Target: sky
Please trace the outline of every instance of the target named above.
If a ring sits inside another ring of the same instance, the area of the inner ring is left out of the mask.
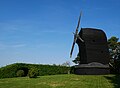
[[[85,28],[95,28],[102,29],[106,34],[108,39],[112,36],[116,36],[116,37],[120,38],[120,0],[0,0],[0,67],[3,66],[14,63],[22,63],[43,64],[56,64],[58,65],[63,63],[67,61],[71,62],[71,66],[73,64],[72,61],[77,55],[78,51],[78,47],[76,43],[72,58],[70,58],[70,52],[72,45],[73,40],[73,36],[72,32],[74,32],[76,28],[80,11],[82,11],[82,15],[80,27]]]

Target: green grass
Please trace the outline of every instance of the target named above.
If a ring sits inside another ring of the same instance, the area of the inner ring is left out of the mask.
[[[37,78],[19,77],[21,78],[8,78],[0,79],[0,88],[120,88],[120,76],[112,75],[75,75],[72,74],[68,75],[58,75],[44,76],[40,76]]]

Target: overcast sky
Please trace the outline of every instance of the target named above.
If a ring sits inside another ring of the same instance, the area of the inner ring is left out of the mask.
[[[78,48],[76,43],[72,58],[68,58],[71,56],[69,55],[73,40],[73,36],[72,32],[74,32],[77,25],[77,23],[80,11],[82,10],[83,14],[82,15],[81,23],[80,27],[86,27],[97,28],[102,29],[106,34],[108,39],[112,36],[120,37],[120,0],[0,0],[0,66],[4,66],[9,64],[23,62],[23,63],[52,64],[61,64],[67,61],[72,61],[76,56],[78,52]]]

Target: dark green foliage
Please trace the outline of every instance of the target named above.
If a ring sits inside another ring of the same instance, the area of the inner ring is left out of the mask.
[[[70,73],[73,74],[74,74],[75,70],[74,72],[75,66],[72,66],[70,69]]]
[[[113,36],[113,38],[112,36],[109,40],[108,38],[108,44],[110,55],[110,63],[111,69],[111,73],[120,73],[120,42],[118,42],[119,38]]]
[[[36,64],[30,64],[20,63],[16,63],[14,64],[8,65],[4,67],[0,68],[0,78],[8,78],[17,77],[17,73],[16,75],[17,71],[22,70],[24,71],[24,76],[27,76],[28,75],[28,71],[32,68],[37,68],[38,72],[38,76],[49,75],[63,74],[67,74],[70,67],[63,66],[57,65],[44,65],[38,64],[40,65]]]
[[[77,56],[73,61],[75,64],[80,64],[80,57],[79,52]]]
[[[120,39],[114,36],[113,36],[109,39],[108,40],[108,45],[109,49],[115,50],[119,44],[118,41]]]
[[[19,77],[24,77],[25,76],[24,71],[25,70],[18,70],[16,74],[18,78]]]
[[[10,65],[0,68],[0,78],[7,78],[16,77],[16,74],[18,66],[17,64],[13,64],[11,65]]]
[[[36,78],[38,76],[38,72],[37,68],[31,68],[28,73],[29,78]]]

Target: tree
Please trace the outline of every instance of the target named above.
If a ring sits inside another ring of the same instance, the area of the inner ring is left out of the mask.
[[[118,40],[120,39],[114,36],[113,36],[109,39],[108,40],[108,45],[109,49],[115,50],[119,44]]]
[[[77,56],[73,61],[75,64],[80,64],[80,57],[79,52]]]
[[[113,36],[109,39],[108,40],[108,44],[110,56],[110,65],[113,69],[114,67],[115,72],[120,72],[120,68],[119,70],[120,66],[120,42],[117,41],[120,39],[114,36]]]
[[[61,65],[64,66],[69,67],[68,72],[69,75],[70,73],[70,69],[71,71],[70,66],[70,62],[68,61],[65,62]]]
[[[70,63],[71,62],[67,61],[63,63],[62,66],[65,66],[70,67]]]

